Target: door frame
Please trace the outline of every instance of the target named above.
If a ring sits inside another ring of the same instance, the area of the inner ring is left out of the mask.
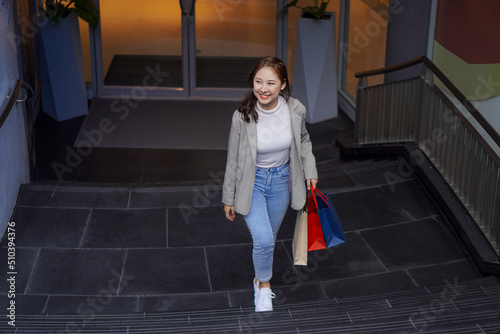
[[[137,99],[160,98],[241,98],[248,92],[248,88],[212,88],[196,87],[196,41],[195,12],[196,0],[179,0],[179,4],[181,8],[182,50],[182,65],[183,87],[177,87],[129,86],[118,86],[104,85],[104,77],[102,57],[102,42],[101,27],[100,23],[96,29],[91,29],[90,36],[92,67],[93,78],[92,87],[94,96],[109,97],[133,98]],[[276,55],[286,62],[285,58],[287,47],[287,14],[286,11],[282,15],[278,16],[276,28]],[[287,4],[288,0],[277,0],[277,13]],[[98,7],[100,10],[100,0],[95,0]],[[154,77],[154,73],[150,76]]]

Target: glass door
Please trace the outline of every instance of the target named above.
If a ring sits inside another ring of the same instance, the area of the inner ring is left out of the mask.
[[[228,1],[212,0],[144,0],[140,1],[124,0],[100,0],[99,4],[100,16],[100,26],[95,30],[94,43],[94,64],[97,94],[101,96],[110,95],[143,97],[185,97],[192,96],[215,97],[242,97],[248,89],[247,78],[258,58],[276,54],[277,37],[276,26],[277,4],[273,1],[237,0]]]
[[[126,0],[99,0],[100,23],[95,32],[95,73],[98,95],[142,95],[146,94],[152,96],[187,96],[187,76],[184,72],[186,61],[183,42],[183,18],[179,1],[173,0],[144,0],[140,1]]]
[[[248,89],[248,76],[259,59],[271,55],[276,55],[277,35],[277,1],[235,0],[229,1],[197,0],[194,16],[195,26],[191,31],[190,41],[193,41],[192,52],[192,70],[190,74],[191,91],[196,95],[209,96],[217,95],[223,92],[227,96],[242,96]]]

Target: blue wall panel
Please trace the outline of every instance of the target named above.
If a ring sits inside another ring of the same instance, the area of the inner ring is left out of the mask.
[[[18,104],[14,108],[0,130],[0,235],[3,235],[14,208],[20,184],[29,182],[29,173],[27,147],[25,135],[25,131],[23,111],[23,104]],[[14,24],[13,0],[7,0],[0,12],[0,111],[4,109],[7,103],[7,97],[11,94],[15,84],[19,77],[16,42],[16,38]]]

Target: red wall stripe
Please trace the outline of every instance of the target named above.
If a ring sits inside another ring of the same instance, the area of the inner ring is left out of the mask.
[[[435,40],[447,49],[468,63],[475,64],[487,64],[500,63],[500,0],[438,0],[435,36]]]

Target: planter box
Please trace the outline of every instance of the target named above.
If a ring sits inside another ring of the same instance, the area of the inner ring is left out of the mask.
[[[335,13],[328,13],[329,19],[300,18],[298,21],[294,67],[294,74],[292,90],[292,95],[303,103],[307,109],[307,123],[315,123],[328,119],[337,117],[338,113],[337,94],[337,78],[336,69],[335,42],[336,38],[335,27]]]
[[[63,19],[55,26],[51,23],[46,24],[40,28],[41,39],[40,66],[42,90],[42,110],[58,121],[64,121],[79,116],[86,115],[88,110],[81,43],[78,21],[78,17],[72,12],[68,17]]]

